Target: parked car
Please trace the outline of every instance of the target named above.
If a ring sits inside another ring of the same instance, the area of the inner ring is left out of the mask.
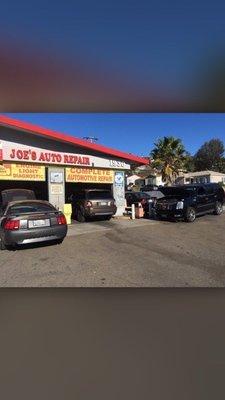
[[[157,185],[149,184],[147,185],[145,185],[140,188],[140,191],[143,192],[147,192],[151,191],[158,190],[158,186]]]
[[[34,192],[18,189],[9,190],[1,192],[0,217],[0,249],[3,250],[8,246],[12,246],[43,242],[55,241],[57,243],[62,243],[67,233],[67,224],[66,219],[63,213],[59,211],[48,202],[40,200],[36,200]]]
[[[212,184],[201,184],[183,185],[159,188],[166,197],[157,200],[156,207],[156,215],[161,218],[183,219],[188,222],[194,222],[196,216],[211,213],[218,215],[222,214],[224,201],[224,192],[220,185],[211,183]]]
[[[84,222],[89,218],[97,217],[101,216],[105,219],[110,220],[112,216],[116,214],[117,209],[114,198],[109,190],[97,189],[86,189],[76,193],[75,193],[70,197],[72,204],[72,218],[77,220],[80,222]]]
[[[144,210],[145,214],[147,214],[149,210],[149,204],[151,197],[148,193],[142,192],[131,192],[129,191],[125,193],[125,196],[127,203],[128,208],[129,206],[130,208],[132,204],[138,205],[136,204],[141,203],[142,206]]]

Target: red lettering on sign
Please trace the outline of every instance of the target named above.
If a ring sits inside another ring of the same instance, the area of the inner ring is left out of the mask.
[[[46,162],[50,162],[51,160],[51,154],[49,153],[44,153],[45,160]]]
[[[61,154],[57,154],[56,157],[57,162],[60,163],[62,162],[62,158]]]
[[[85,157],[83,158],[84,160],[84,165],[90,165],[90,161],[89,157]]]
[[[12,149],[11,153],[10,154],[10,158],[14,159],[15,157],[15,149]]]
[[[39,161],[43,161],[44,163],[45,159],[45,156],[43,152],[42,151],[39,157]]]
[[[16,154],[18,159],[21,159],[19,160],[23,159],[23,151],[21,150],[17,150]]]
[[[18,149],[10,149],[10,153],[9,155],[10,159],[31,161],[35,162],[36,161],[46,163],[68,164],[72,165],[81,166],[90,166],[91,162],[90,157],[79,155],[68,154],[60,153],[45,151],[41,151],[41,149],[36,151],[28,148],[28,150]],[[2,153],[1,156],[2,159]],[[94,173],[97,174],[97,172]]]
[[[23,159],[28,160],[29,160],[29,152],[26,150],[24,150],[23,153]]]

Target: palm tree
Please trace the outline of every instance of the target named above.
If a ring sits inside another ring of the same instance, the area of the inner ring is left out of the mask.
[[[158,140],[155,144],[154,142],[155,147],[152,151],[150,155],[152,158],[152,166],[157,168],[162,174],[162,179],[166,185],[170,185],[174,183],[176,178],[179,173],[179,171],[183,169],[187,158],[187,154],[181,140],[172,136],[168,136]]]

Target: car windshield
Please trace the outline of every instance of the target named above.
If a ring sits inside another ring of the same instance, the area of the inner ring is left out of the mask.
[[[192,187],[182,188],[184,187],[162,187],[164,188],[160,188],[160,190],[165,196],[174,197],[188,197],[192,195],[194,191],[194,188]]]
[[[12,215],[19,214],[33,213],[40,212],[48,212],[55,211],[55,209],[52,205],[40,202],[34,202],[36,203],[30,202],[24,202],[20,204],[15,204],[9,207],[8,212],[8,213]]]
[[[94,191],[89,191],[87,196],[88,196],[89,199],[112,199],[112,195],[111,195],[110,191],[96,191],[92,190]]]

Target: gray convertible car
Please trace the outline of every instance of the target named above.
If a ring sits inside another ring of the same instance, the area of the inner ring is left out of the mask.
[[[49,202],[35,199],[35,195],[33,191],[21,189],[13,189],[9,190],[6,190],[1,193],[0,214],[0,249],[3,250],[8,246],[12,246],[36,243],[41,242],[54,241],[57,243],[61,243],[65,237],[68,229],[66,219],[63,213],[59,211],[54,207]]]

